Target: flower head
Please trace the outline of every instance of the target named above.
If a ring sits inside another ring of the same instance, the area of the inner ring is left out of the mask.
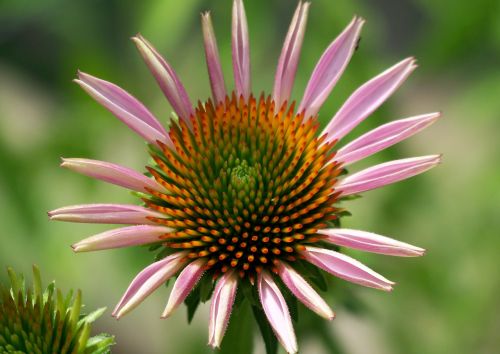
[[[337,149],[336,144],[383,103],[405,80],[416,67],[414,58],[405,59],[364,84],[351,95],[322,132],[316,116],[355,52],[364,20],[356,16],[341,34],[328,46],[315,68],[299,104],[290,100],[308,15],[309,3],[299,3],[285,40],[278,64],[272,94],[255,95],[251,92],[249,34],[242,0],[235,0],[233,6],[232,31],[232,53],[235,87],[234,92],[227,92],[209,12],[202,14],[202,26],[208,70],[213,98],[193,106],[180,79],[171,66],[140,34],[132,39],[178,117],[167,130],[137,99],[115,85],[80,72],[76,81],[93,97],[148,142],[154,163],[147,167],[147,176],[113,163],[84,159],[63,159],[62,166],[89,176],[139,192],[144,205],[94,204],[65,207],[48,213],[51,219],[79,222],[127,224],[132,225],[101,233],[72,245],[76,252],[149,244],[161,249],[160,258],[137,275],[115,309],[114,316],[119,318],[131,310],[168,279],[178,275],[162,317],[168,317],[186,298],[202,279],[214,288],[210,312],[209,344],[214,347],[220,346],[235,301],[237,289],[244,283],[256,289],[261,307],[280,342],[289,353],[296,353],[297,346],[289,311],[281,289],[282,284],[306,306],[327,319],[334,319],[334,313],[316,291],[301,264],[310,263],[336,276],[352,282],[386,291],[392,290],[394,283],[357,261],[339,252],[338,246],[397,256],[421,256],[423,249],[376,234],[338,227],[338,220],[344,211],[337,203],[347,197],[405,179],[428,170],[439,163],[440,157],[436,155],[391,161],[345,176],[347,166],[405,139],[427,127],[439,117],[438,113],[425,114],[388,123]]]
[[[8,268],[11,285],[9,289],[0,284],[0,353],[90,353],[94,354],[109,353],[109,348],[114,342],[113,337],[105,334],[90,337],[91,325],[104,311],[105,307],[86,315],[82,314],[82,300],[80,290],[74,297],[72,291],[65,297],[53,282],[43,291],[40,274],[38,267],[33,266],[33,288],[26,288],[24,278],[16,274],[12,269]]]

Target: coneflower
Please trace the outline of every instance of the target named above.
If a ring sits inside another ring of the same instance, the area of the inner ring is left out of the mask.
[[[54,210],[48,214],[54,220],[131,225],[92,236],[73,245],[73,249],[77,252],[150,244],[162,249],[160,259],[138,274],[114,310],[114,316],[118,318],[130,311],[170,278],[178,276],[162,317],[167,317],[180,305],[203,278],[213,290],[209,324],[209,345],[217,348],[222,340],[239,287],[251,285],[260,300],[261,307],[280,342],[289,353],[297,353],[297,344],[287,304],[280,288],[284,286],[309,308],[327,319],[334,319],[334,313],[312,286],[306,268],[310,263],[340,278],[369,287],[390,291],[395,284],[352,258],[338,252],[338,246],[395,256],[422,256],[423,249],[379,235],[357,230],[339,228],[338,219],[345,212],[337,203],[347,197],[405,179],[426,171],[440,162],[440,156],[434,155],[389,161],[346,176],[347,166],[405,139],[420,131],[438,119],[440,113],[432,113],[399,120],[380,126],[338,149],[335,144],[380,106],[405,80],[416,67],[414,58],[407,58],[365,83],[352,94],[323,130],[319,130],[317,114],[354,54],[364,20],[356,16],[325,51],[317,63],[300,102],[289,101],[299,58],[310,4],[300,2],[294,15],[279,59],[272,93],[255,95],[251,92],[249,43],[246,18],[242,0],[234,0],[232,19],[232,53],[235,87],[232,93],[226,90],[215,37],[209,13],[202,14],[202,25],[208,70],[213,97],[196,105],[192,104],[179,78],[170,65],[140,34],[132,39],[177,115],[169,129],[164,128],[147,108],[123,89],[80,71],[76,82],[89,94],[148,142],[154,163],[147,167],[146,175],[112,163],[79,158],[64,158],[62,167],[138,192],[143,202],[143,206],[110,204],[77,205]]]
[[[33,286],[26,288],[24,276],[15,274],[12,268],[7,268],[11,284],[9,288],[0,283],[0,353],[20,353],[41,354],[52,353],[99,354],[110,353],[109,348],[114,342],[114,338],[105,333],[90,338],[91,330],[91,324],[104,313],[105,308],[97,310],[86,315],[82,314],[82,296],[79,289],[74,296],[72,291],[65,296],[55,286],[53,281],[46,289],[42,289],[41,275],[37,266],[33,266]]]

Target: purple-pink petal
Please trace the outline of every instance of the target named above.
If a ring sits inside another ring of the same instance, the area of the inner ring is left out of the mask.
[[[204,44],[207,66],[213,97],[216,103],[224,102],[226,96],[226,92],[223,74],[219,56],[219,52],[215,35],[209,11],[202,14],[202,27],[204,40]]]
[[[334,158],[335,161],[338,161],[345,165],[351,164],[408,138],[424,129],[436,121],[440,117],[440,113],[436,112],[399,120],[385,124],[365,134],[339,149]]]
[[[136,171],[123,166],[108,162],[96,160],[80,158],[62,158],[61,166],[84,175],[97,179],[129,189],[141,192],[147,192],[146,188],[148,188],[165,193],[166,189],[154,180]]]
[[[73,222],[88,223],[126,224],[131,224],[135,225],[144,224],[157,224],[147,218],[149,217],[160,218],[166,218],[167,215],[139,206],[124,204],[85,204],[83,205],[76,205],[59,208],[48,212],[50,220]]]
[[[221,343],[229,321],[235,299],[237,289],[238,281],[237,275],[233,270],[224,274],[217,283],[212,298],[209,316],[209,340],[208,344],[213,348],[219,348]]]
[[[76,252],[82,252],[102,250],[140,245],[150,244],[162,241],[161,236],[171,233],[173,230],[164,226],[142,225],[137,225],[135,226],[128,226],[103,232],[80,241],[72,246],[73,250]]]
[[[363,85],[354,92],[347,100],[332,119],[323,132],[327,137],[324,143],[341,139],[379,107],[406,79],[416,67],[414,58],[408,58],[388,69]]]
[[[303,304],[319,315],[327,319],[332,320],[335,316],[331,309],[323,299],[311,286],[308,282],[293,269],[290,265],[280,262],[278,266],[279,275],[288,288]]]
[[[360,32],[364,22],[362,18],[355,17],[346,28],[329,46],[325,51],[318,62],[310,78],[300,105],[298,111],[301,112],[305,109],[305,115],[306,119],[316,115],[334,87],[340,77],[344,71],[354,52],[358,41]]]
[[[289,311],[285,300],[278,287],[270,274],[263,270],[258,277],[258,291],[261,303],[265,314],[277,338],[288,353],[297,353],[298,349],[297,343]]]
[[[232,56],[234,76],[236,92],[238,96],[242,96],[246,99],[250,96],[251,90],[250,65],[250,54],[248,28],[244,6],[242,0],[234,0],[232,14]]]
[[[430,155],[426,156],[418,157],[396,160],[376,165],[349,176],[340,181],[335,188],[336,191],[341,192],[342,195],[348,195],[355,194],[374,189],[409,178],[416,175],[424,172],[439,164],[441,159],[441,155]]]
[[[131,129],[137,133],[150,143],[155,144],[159,141],[171,146],[172,143],[164,128],[148,109],[140,102],[126,91],[111,83],[97,78],[82,72],[78,72],[78,79],[74,80],[77,83],[91,96],[123,122]]]
[[[155,290],[170,278],[176,274],[178,270],[182,267],[185,261],[186,252],[178,252],[167,257],[150,265],[140,272],[133,280],[114,310],[112,315],[118,319],[125,315],[136,307],[148,296]]]
[[[307,261],[328,272],[338,277],[357,284],[386,291],[391,291],[394,283],[385,278],[381,275],[375,272],[358,261],[348,256],[332,250],[308,246],[306,246],[306,250],[303,251],[303,255]]]
[[[349,229],[334,229],[328,229],[318,230],[318,233],[327,236],[324,240],[340,246],[356,249],[369,252],[395,256],[408,257],[412,257],[421,256],[425,253],[424,249],[384,236],[364,231]]]
[[[190,127],[192,127],[190,117],[195,113],[187,93],[176,73],[169,64],[147,40],[140,35],[138,35],[132,38],[144,60],[149,68],[172,107],[179,117]]]
[[[306,3],[299,2],[291,23],[280,55],[276,72],[273,93],[273,98],[278,109],[284,102],[289,100],[293,86],[301,51],[307,20],[310,3],[306,2]]]
[[[178,306],[184,301],[201,277],[204,271],[207,260],[206,258],[200,258],[187,265],[179,275],[173,287],[165,309],[160,318],[168,318]]]

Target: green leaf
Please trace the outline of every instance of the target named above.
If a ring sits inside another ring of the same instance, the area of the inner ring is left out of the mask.
[[[314,285],[322,291],[328,291],[328,285],[326,280],[322,272],[315,266],[307,262],[299,261],[294,264],[297,270],[301,274]]]
[[[214,289],[214,283],[212,278],[210,274],[205,274],[202,278],[199,283],[200,293],[200,301],[204,303],[210,299]]]
[[[107,308],[106,307],[102,307],[102,308],[96,310],[83,317],[79,320],[78,325],[79,326],[83,323],[92,323],[100,317],[101,317],[104,312],[105,312]]]
[[[42,295],[42,287],[41,276],[40,271],[37,265],[33,265],[33,284],[34,298],[37,298]]]
[[[234,311],[231,317],[228,328],[221,345],[221,349],[217,353],[224,354],[252,354],[253,350],[253,322],[251,314],[250,303],[247,301],[243,301],[240,307]]]
[[[188,324],[189,323],[191,323],[200,302],[200,288],[198,285],[187,297],[184,302],[187,307]]]
[[[269,323],[263,311],[259,308],[255,306],[252,306],[252,310],[254,315],[255,320],[256,320],[258,325],[265,344],[267,354],[277,354],[278,344],[277,340]]]
[[[254,286],[251,285],[249,281],[243,281],[240,286],[241,292],[244,296],[250,303],[253,306],[260,307],[260,302]]]
[[[110,353],[109,346],[115,344],[114,338],[115,337],[107,334],[101,334],[96,336],[89,338],[85,351],[86,354],[99,354]]]

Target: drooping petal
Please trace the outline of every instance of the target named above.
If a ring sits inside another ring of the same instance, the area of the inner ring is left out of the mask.
[[[406,79],[416,67],[414,58],[408,58],[388,69],[363,85],[354,92],[347,100],[332,119],[325,129],[322,134],[327,134],[325,143],[330,141],[339,140],[347,134],[381,105]]]
[[[165,309],[160,318],[166,318],[171,315],[176,308],[182,303],[191,291],[195,286],[201,277],[205,269],[204,267],[208,259],[203,258],[199,258],[191,263],[185,267],[178,277],[174,285]]]
[[[146,187],[157,191],[163,192],[167,191],[160,184],[136,171],[113,163],[96,160],[80,158],[62,158],[61,166],[90,177],[97,179],[129,189],[141,192],[147,192]]]
[[[318,233],[328,237],[324,240],[340,246],[341,246],[369,252],[395,256],[410,257],[422,256],[425,252],[424,249],[384,236],[364,231],[349,229],[328,229],[318,230]]]
[[[236,92],[238,96],[243,96],[246,100],[249,97],[251,89],[250,66],[250,56],[249,39],[247,21],[244,6],[242,0],[234,0],[232,14],[232,55],[234,76]]]
[[[84,252],[118,248],[155,243],[162,241],[161,236],[172,232],[174,230],[164,226],[142,225],[137,225],[135,226],[128,226],[103,232],[85,239],[71,246],[75,252]]]
[[[278,108],[286,101],[288,101],[293,87],[305,31],[310,3],[306,2],[306,3],[299,2],[298,6],[295,12],[286,37],[284,43],[280,56],[276,72],[273,93],[273,98]]]
[[[206,59],[212,93],[216,104],[224,101],[226,96],[226,92],[223,74],[219,56],[219,52],[215,35],[209,11],[202,14],[202,26]]]
[[[296,297],[306,306],[319,315],[327,319],[332,320],[335,316],[331,309],[322,298],[309,284],[306,280],[302,277],[290,266],[282,262],[280,262],[278,266],[279,275],[285,284]]]
[[[350,257],[335,251],[316,247],[306,246],[306,249],[302,252],[306,260],[320,268],[342,279],[365,286],[387,291],[391,291],[392,287],[395,283],[390,281],[379,274],[375,272],[358,261]]]
[[[274,331],[277,338],[288,353],[297,353],[298,349],[297,343],[288,308],[285,300],[278,287],[270,275],[265,271],[264,271],[258,275],[258,290],[261,303],[265,314]]]
[[[409,158],[392,161],[376,165],[356,173],[345,178],[339,182],[335,189],[345,195],[355,194],[374,189],[409,178],[416,175],[424,172],[439,164],[441,159],[441,155],[430,155],[419,157]]]
[[[84,205],[76,205],[59,208],[48,212],[49,220],[54,220],[71,222],[90,223],[125,224],[157,224],[146,217],[165,218],[167,215],[142,207],[133,205],[121,204],[86,204]]]
[[[304,109],[306,119],[317,114],[345,69],[355,50],[364,21],[364,19],[355,16],[343,32],[332,42],[323,54],[317,64],[312,74],[307,86],[302,100],[298,110],[300,113]]]
[[[148,296],[155,290],[170,278],[175,275],[180,268],[184,265],[185,261],[186,252],[178,252],[167,257],[150,265],[140,272],[133,280],[112,313],[112,315],[118,319],[122,317],[136,307]]]
[[[235,299],[238,282],[237,274],[233,271],[224,274],[218,282],[213,293],[210,307],[209,324],[209,340],[208,344],[213,348],[219,348],[226,330]]]
[[[160,141],[172,147],[170,138],[161,124],[145,106],[130,94],[116,85],[82,72],[78,72],[78,79],[73,80],[77,83],[91,96],[123,122],[150,143],[155,144]]]
[[[385,124],[365,134],[339,149],[334,158],[335,161],[342,162],[344,166],[353,163],[406,139],[424,129],[436,121],[440,116],[440,112],[426,114],[399,120]]]
[[[168,63],[147,40],[140,35],[138,35],[132,38],[144,60],[149,68],[172,107],[179,117],[184,120],[190,128],[192,125],[189,117],[195,113],[187,93],[178,76]]]

